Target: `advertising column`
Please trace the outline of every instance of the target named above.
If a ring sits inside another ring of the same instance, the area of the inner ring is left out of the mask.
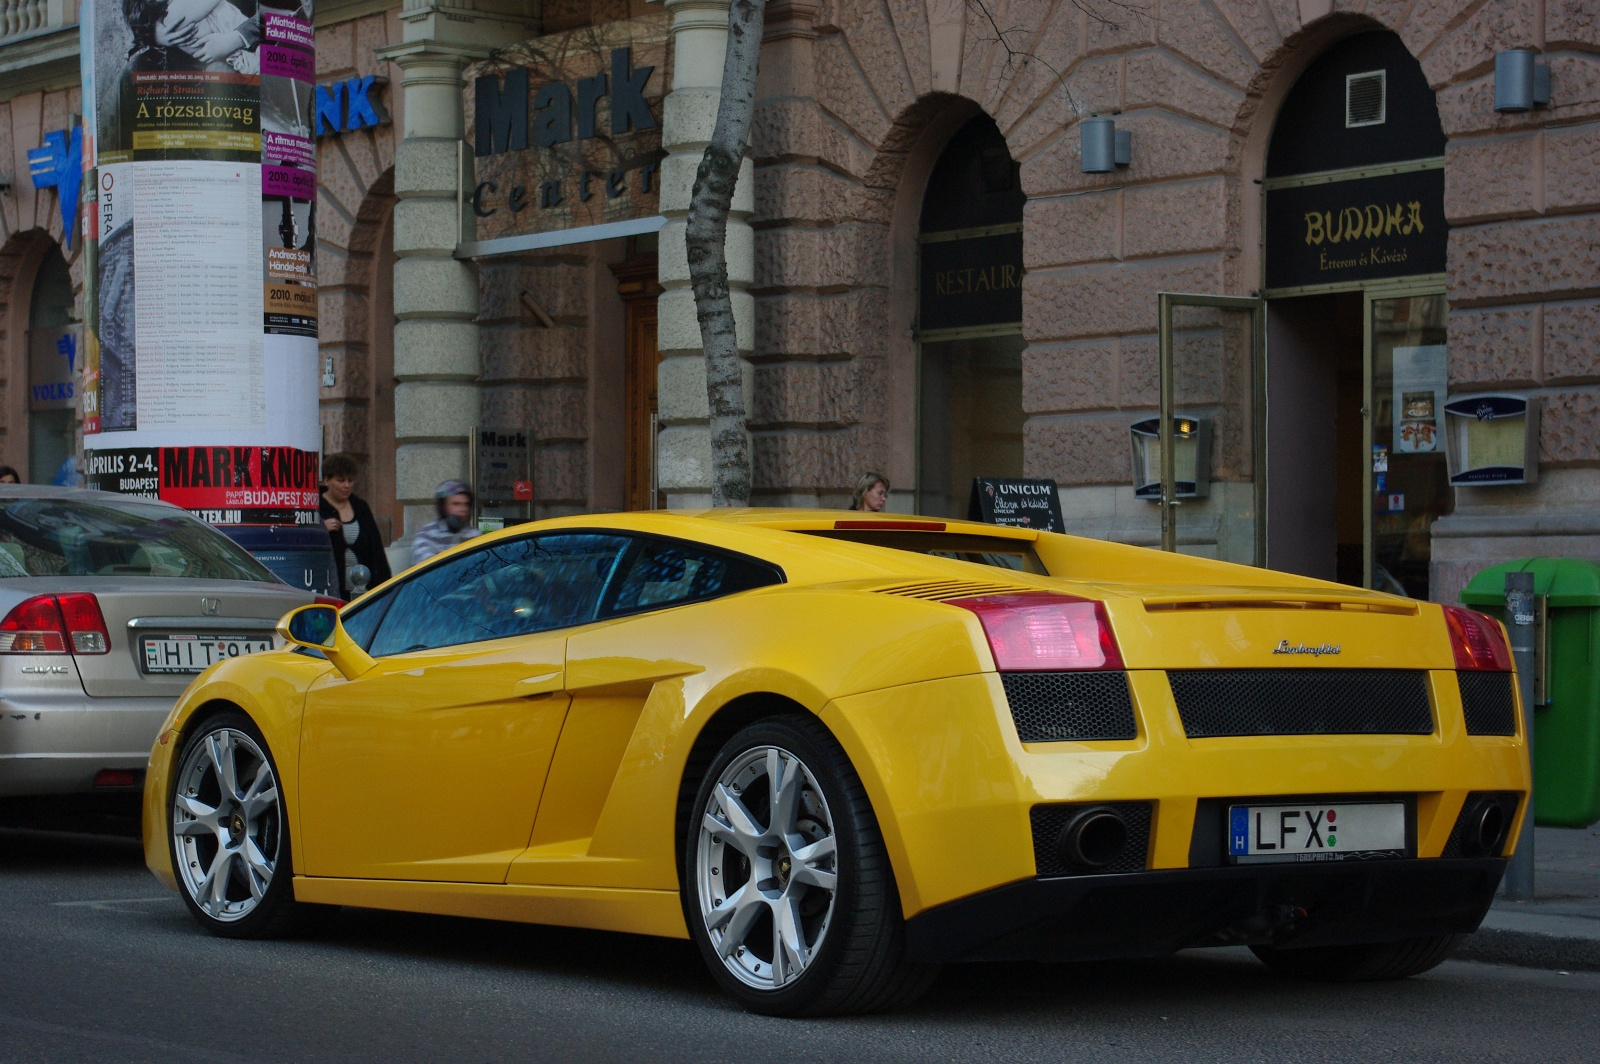
[[[94,488],[169,501],[217,525],[304,525],[317,527],[319,426],[317,356],[312,0],[84,0],[80,15],[85,117],[85,169],[97,192],[84,220],[87,242],[84,426],[88,484]]]

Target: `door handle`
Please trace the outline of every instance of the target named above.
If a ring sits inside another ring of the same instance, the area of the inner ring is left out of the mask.
[[[564,685],[564,674],[562,669],[525,678],[513,684],[513,696],[518,697],[528,697],[553,693],[562,690]]]

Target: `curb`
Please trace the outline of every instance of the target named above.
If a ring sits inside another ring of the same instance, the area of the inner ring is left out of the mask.
[[[1465,937],[1452,954],[1453,959],[1549,969],[1600,971],[1600,940],[1563,937],[1532,932],[1487,928],[1482,929]]]

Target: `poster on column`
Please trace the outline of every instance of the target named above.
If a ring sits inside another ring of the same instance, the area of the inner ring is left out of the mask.
[[[93,291],[86,303],[84,426],[88,481],[93,488],[162,498],[216,523],[317,523],[318,401],[315,230],[316,164],[311,128],[315,64],[311,0],[88,0],[80,14],[87,126],[92,135],[84,156],[97,192],[87,218]]]

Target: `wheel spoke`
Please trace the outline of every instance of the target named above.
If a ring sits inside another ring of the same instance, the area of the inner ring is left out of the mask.
[[[836,853],[836,838],[830,835],[809,844],[791,849],[793,864],[791,877],[794,882],[807,884],[831,891],[836,888],[837,877],[835,873],[817,866],[834,857]]]
[[[270,884],[273,873],[273,866],[261,852],[253,838],[247,838],[242,849],[246,875],[253,900],[259,901]]]
[[[804,939],[797,898],[787,894],[773,905],[774,929],[773,955],[774,959],[774,983],[784,982],[792,975],[798,975],[809,963],[810,953]]]
[[[208,821],[214,824],[217,813],[216,807],[207,805],[188,795],[178,794],[175,799],[175,806],[193,817],[198,821]]]
[[[273,787],[251,797],[247,797],[243,803],[243,810],[248,821],[253,825],[262,814],[275,806],[277,801],[277,789]]]
[[[726,822],[736,838],[735,845],[748,854],[753,853],[756,842],[767,834],[757,823],[751,813],[738,796],[725,785],[719,784],[716,789],[715,794]]]
[[[712,916],[726,910],[727,915],[718,918],[723,928],[723,936],[718,945],[719,955],[724,958],[731,956],[745,941],[750,931],[766,906],[765,900],[751,885],[747,884],[708,915],[708,925]]]
[[[798,761],[792,758],[784,760],[775,749],[768,751],[767,765],[771,790],[771,831],[776,834],[790,835],[795,833],[800,804],[799,800],[804,776]]]
[[[220,845],[204,878],[195,892],[197,901],[201,907],[214,916],[219,915],[226,898],[227,884],[231,874],[234,852]]]
[[[218,832],[215,822],[200,819],[177,822],[173,825],[174,835],[186,837],[215,837]]]
[[[236,800],[240,797],[236,773],[235,745],[230,732],[220,731],[207,737],[207,748],[218,783],[225,796]]]

